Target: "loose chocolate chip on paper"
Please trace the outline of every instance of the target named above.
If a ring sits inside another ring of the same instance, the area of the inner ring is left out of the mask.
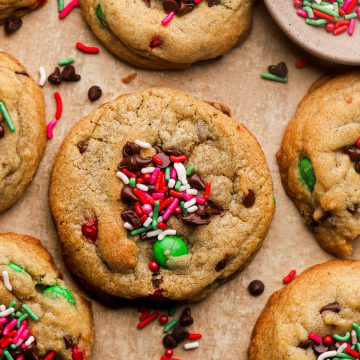
[[[270,65],[268,68],[269,73],[281,77],[287,77],[288,73],[288,69],[286,64],[285,62],[281,62],[276,65]]]
[[[55,71],[48,76],[48,81],[52,84],[57,85],[61,84],[62,80],[62,75],[61,75],[59,67],[57,67],[53,70]]]
[[[163,343],[165,347],[165,348],[169,349],[173,349],[177,347],[178,343],[172,334],[167,334],[169,335],[165,335],[163,339]]]
[[[264,291],[265,287],[263,282],[259,280],[254,280],[252,281],[251,281],[248,287],[248,289],[249,293],[253,296],[260,296]]]
[[[72,65],[66,65],[63,69],[61,74],[64,81],[72,81],[76,82],[80,80],[81,78],[82,77],[78,74],[76,74],[76,71],[74,66]]]
[[[22,25],[22,21],[20,18],[14,17],[9,17],[5,22],[4,26],[4,30],[7,35],[9,35],[17,31]]]
[[[172,331],[173,338],[174,337],[177,342],[180,342],[184,340],[188,337],[189,333],[185,328],[180,325],[176,324]]]
[[[191,309],[188,307],[184,309],[179,319],[180,326],[187,327],[193,324],[194,321],[191,315]]]
[[[88,97],[91,102],[93,102],[99,99],[102,95],[102,90],[99,86],[93,85],[95,86],[91,86],[88,91]]]

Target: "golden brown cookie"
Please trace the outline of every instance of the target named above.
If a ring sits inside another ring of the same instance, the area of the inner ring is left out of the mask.
[[[249,360],[296,360],[335,359],[344,358],[351,359],[359,357],[360,343],[360,329],[358,325],[360,321],[360,261],[336,260],[311,267],[296,278],[286,287],[276,292],[272,295],[257,322],[254,330],[249,350]],[[343,342],[350,344],[341,346]]]
[[[32,180],[42,157],[45,148],[46,140],[46,132],[44,102],[42,91],[30,76],[25,68],[15,59],[4,52],[0,52],[0,213],[4,211],[14,204],[22,195]],[[3,113],[7,114],[11,121],[10,127],[6,120],[6,115]]]
[[[42,246],[38,240],[28,236],[11,233],[0,234],[0,273],[1,277],[0,286],[0,328],[2,332],[0,336],[0,343],[2,350],[2,355],[7,359],[20,359],[22,354],[27,359],[46,359],[89,360],[91,355],[93,340],[93,323],[90,303],[67,288],[50,255]],[[6,342],[11,337],[11,342]]]
[[[68,267],[81,282],[98,294],[131,299],[156,295],[175,300],[197,300],[203,298],[236,271],[244,268],[261,245],[273,217],[274,207],[272,182],[264,156],[255,138],[242,126],[211,106],[180,91],[163,88],[153,88],[145,91],[123,96],[101,107],[78,123],[65,140],[56,158],[52,172],[50,192],[50,205],[56,223],[65,261]]]
[[[143,68],[152,69],[179,69],[189,67],[192,63],[208,59],[212,59],[224,54],[246,35],[251,23],[251,13],[253,0],[207,0],[198,5],[188,1],[166,0],[124,0],[120,2],[112,2],[100,0],[81,0],[80,4],[84,18],[94,33],[105,46],[118,57],[132,65]],[[176,14],[166,27],[161,22],[171,12]]]
[[[311,229],[322,247],[336,256],[346,256],[351,254],[353,241],[360,235],[360,119],[358,115],[360,110],[360,72],[353,72],[348,74],[336,76],[328,81],[320,81],[315,84],[299,105],[294,119],[291,120],[285,133],[281,148],[277,154],[282,181],[288,195],[292,198],[303,217],[305,222]]]
[[[11,17],[20,17],[31,11],[32,11],[44,5],[47,0],[5,0],[0,2],[0,25],[7,19]]]

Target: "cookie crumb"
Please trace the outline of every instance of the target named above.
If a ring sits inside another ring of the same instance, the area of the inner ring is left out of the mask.
[[[133,72],[122,78],[122,83],[127,84],[131,83],[137,76],[137,73],[135,72]]]

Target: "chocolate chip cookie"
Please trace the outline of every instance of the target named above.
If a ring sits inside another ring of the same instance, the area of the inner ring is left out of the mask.
[[[227,52],[241,39],[245,36],[250,26],[253,0],[206,0],[202,1],[188,0],[125,0],[117,2],[111,2],[103,0],[81,0],[80,3],[83,16],[94,33],[107,48],[125,62],[138,67],[150,69],[179,69],[188,67],[193,63],[203,60],[215,58]]]
[[[272,182],[264,155],[255,138],[242,126],[210,105],[179,91],[165,88],[153,88],[145,91],[123,96],[101,107],[78,123],[65,140],[56,158],[52,172],[50,191],[50,205],[56,223],[65,261],[69,269],[82,284],[104,299],[126,298],[130,299],[152,297],[156,299],[195,300],[203,298],[235,272],[244,268],[261,245],[273,217],[274,207]]]
[[[0,326],[1,332],[0,336],[1,356],[7,359],[46,359],[89,360],[91,355],[93,340],[93,324],[90,303],[76,294],[66,286],[54,264],[50,255],[42,246],[38,240],[28,236],[11,233],[0,234],[0,270],[1,274],[0,289]]]
[[[18,18],[24,15],[29,12],[34,10],[40,7],[45,4],[46,0],[7,0],[0,2],[0,25],[6,20],[13,17]]]
[[[360,261],[335,260],[309,268],[287,286],[272,295],[257,322],[254,330],[249,350],[249,360],[294,360],[355,359],[359,358],[360,344],[360,287],[359,283],[360,275]]]
[[[327,81],[317,82],[310,90],[300,104],[294,118],[289,124],[284,136],[281,148],[277,154],[282,181],[288,195],[292,198],[304,219],[305,223],[310,227],[321,246],[327,251],[337,256],[346,256],[351,254],[353,241],[360,235],[360,119],[358,115],[360,107],[360,72],[353,72],[337,76]]]
[[[30,76],[25,68],[15,59],[4,52],[0,52],[0,213],[4,211],[14,204],[23,194],[33,178],[43,154],[46,142],[46,132],[44,103],[42,91]]]

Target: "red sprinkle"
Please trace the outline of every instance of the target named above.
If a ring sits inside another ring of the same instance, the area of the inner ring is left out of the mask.
[[[360,356],[359,352],[356,351],[350,348],[352,347],[348,346],[345,350],[345,352],[354,357],[355,357],[357,360]]]
[[[56,355],[54,351],[50,352],[44,359],[45,360],[52,360],[55,356]]]
[[[140,221],[141,223],[145,222],[148,216],[145,214],[144,214],[140,217]]]
[[[295,276],[296,274],[296,270],[291,270],[289,274],[285,277],[284,276],[283,283],[286,284],[287,284],[291,282]]]
[[[323,342],[327,345],[330,345],[332,342],[333,341],[331,336],[326,336],[323,338]]]
[[[159,207],[159,211],[163,210],[164,209],[171,203],[172,203],[172,202],[174,198],[172,197],[170,197],[168,198],[161,203]]]
[[[202,338],[202,334],[196,333],[189,333],[188,338],[188,340],[194,340]]]
[[[170,158],[170,161],[175,163],[178,162],[185,162],[187,160],[187,156],[186,155],[182,155],[178,156],[170,155],[169,160]]]
[[[79,6],[79,0],[72,0],[59,14],[59,18],[62,19],[66,17],[74,8]]]
[[[143,213],[139,202],[135,202],[134,207],[135,211],[137,214],[137,215],[141,216],[142,214]]]
[[[76,44],[76,48],[83,52],[91,54],[95,54],[99,53],[99,48],[95,47],[90,47],[85,45],[80,42],[77,42]]]
[[[167,228],[166,224],[162,222],[158,222],[158,225],[159,229],[164,230],[168,229]]]
[[[333,31],[334,36],[335,35],[338,35],[346,31],[347,31],[348,26],[346,25],[342,25],[344,26],[341,26]]]
[[[82,360],[84,359],[84,355],[82,351],[77,347],[79,346],[73,346],[72,349],[72,359],[75,360]]]
[[[152,158],[153,162],[154,162],[159,165],[161,165],[159,166],[163,165],[163,161],[158,157],[155,155],[154,154]]]
[[[133,191],[133,193],[138,197],[143,204],[149,204],[153,206],[154,204],[155,206],[155,201],[149,194],[142,191],[139,189],[135,188],[131,190]]]
[[[59,92],[55,92],[54,95],[56,102],[56,107],[55,119],[58,120],[59,120],[62,114],[62,108],[63,108],[61,96]]]
[[[169,358],[169,357],[173,356],[174,351],[171,349],[167,349],[166,348],[165,353],[164,355]]]
[[[128,170],[129,169],[123,168],[122,167],[121,172],[122,172],[126,175],[131,178],[136,178],[136,175]]]
[[[150,310],[147,309],[143,312],[142,313],[139,318],[140,320],[141,321],[142,321],[147,318],[150,314]]]
[[[184,198],[184,194],[181,192],[171,189],[169,192],[170,195],[180,198]]]
[[[82,231],[82,233],[86,238],[91,240],[94,241],[97,239],[98,231],[98,224],[97,219],[87,219],[85,223],[83,224],[81,229]]]
[[[295,62],[295,67],[298,69],[304,68],[308,66],[309,66],[309,62],[306,60],[300,60]]]
[[[139,323],[138,322],[137,328],[140,329],[144,328],[146,326],[153,321],[159,316],[159,312],[155,312],[148,317],[143,320]]]
[[[209,198],[211,189],[211,185],[210,183],[206,183],[204,197],[207,200]]]
[[[334,17],[331,16],[316,9],[313,9],[313,13],[319,17],[324,19],[330,22],[333,22],[334,21]]]
[[[177,215],[178,215],[182,214],[182,210],[180,206],[177,206],[174,210],[174,214]]]
[[[358,147],[360,147],[360,138],[356,140],[355,145]]]

